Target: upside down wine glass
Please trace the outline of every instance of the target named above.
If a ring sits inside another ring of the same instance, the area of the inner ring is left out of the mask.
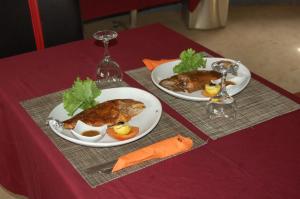
[[[228,64],[227,62],[220,61],[218,62],[214,62],[212,65],[212,69],[216,71],[221,73],[222,77],[221,78],[221,89],[219,93],[215,96],[210,98],[210,99],[207,105],[207,109],[210,119],[223,118],[231,119],[235,119],[236,117],[236,104],[234,98],[229,95],[226,88],[226,78],[228,73],[236,73],[238,68],[238,65],[233,63],[232,64]]]
[[[97,41],[102,41],[104,45],[104,56],[101,62],[97,65],[96,78],[96,83],[98,87],[102,87],[104,84],[112,82],[117,82],[122,81],[122,73],[119,66],[116,62],[112,60],[108,50],[109,42],[110,40],[114,39],[118,36],[117,32],[110,30],[102,30],[104,31],[99,31],[93,34],[94,39],[99,40]]]

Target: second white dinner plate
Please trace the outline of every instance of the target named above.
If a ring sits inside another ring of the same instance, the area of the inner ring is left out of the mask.
[[[161,81],[174,75],[176,74],[173,71],[174,66],[178,64],[182,60],[177,60],[162,64],[157,67],[152,71],[151,76],[152,82],[160,89],[167,93],[176,97],[188,100],[197,101],[207,101],[210,99],[209,98],[203,95],[201,90],[190,93],[184,92],[176,92],[163,87],[158,83]],[[235,62],[239,65],[239,68],[236,76],[229,74],[228,73],[227,80],[231,81],[235,83],[235,85],[231,85],[227,86],[227,90],[230,96],[231,95],[232,96],[240,92],[246,87],[249,82],[251,78],[251,74],[247,67],[241,63],[231,59],[223,58],[204,58],[207,59],[206,66],[205,68],[201,69],[202,70],[212,70],[211,65],[213,63],[217,61],[226,60],[230,61]]]

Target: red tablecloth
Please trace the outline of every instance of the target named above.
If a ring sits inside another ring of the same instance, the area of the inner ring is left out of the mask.
[[[96,64],[102,55],[103,48],[96,46],[92,40],[86,40],[0,60],[0,122],[1,126],[0,139],[0,183],[11,191],[29,196],[32,199],[39,198],[43,199],[62,198],[153,198],[211,198],[300,198],[300,111],[295,111],[225,137],[192,151],[118,179],[93,189],[89,186],[25,112],[20,105],[20,101],[43,95],[69,87],[78,75],[82,77],[88,76],[94,77]],[[187,48],[193,48],[197,50],[204,50],[212,54],[217,55],[207,49],[158,24],[147,27],[121,32],[116,42],[111,46],[110,51],[115,60],[120,64],[123,71],[143,66],[141,59],[146,58],[156,59],[177,57],[180,52]],[[253,75],[257,79],[281,93],[293,99],[299,103],[300,99],[257,76]],[[163,108],[192,129],[188,121],[183,120],[174,110],[164,104]],[[138,86],[135,81],[126,76],[124,77],[132,86]]]

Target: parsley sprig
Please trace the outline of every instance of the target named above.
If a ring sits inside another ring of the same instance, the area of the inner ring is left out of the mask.
[[[94,81],[89,78],[86,78],[86,80],[81,80],[80,80],[79,76],[74,82],[73,87],[63,93],[63,102],[65,110],[67,111],[69,116],[72,116],[76,110],[80,108],[84,110],[92,107],[96,105],[97,103],[95,100],[96,96],[97,97],[101,94],[101,90],[97,88],[97,87]]]
[[[206,60],[203,53],[198,53],[194,50],[190,48],[189,49],[182,51],[180,55],[181,62],[173,68],[173,72],[176,73],[181,73],[190,71],[195,70],[199,68],[202,68],[206,66]]]

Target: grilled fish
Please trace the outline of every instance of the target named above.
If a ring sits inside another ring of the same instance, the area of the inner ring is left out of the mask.
[[[122,122],[127,122],[133,117],[139,114],[145,107],[144,103],[130,99],[116,99],[101,103],[91,108],[87,109],[83,111],[71,118],[63,122],[65,129],[70,129],[74,128],[78,120],[80,120],[85,123],[92,126],[113,125]]]
[[[175,91],[179,91],[186,92],[190,93],[199,90],[204,89],[205,85],[205,84],[209,84],[212,80],[216,80],[220,78],[221,78],[221,74],[215,71],[201,71],[196,70],[192,71],[178,74],[166,79],[162,80],[159,84],[164,87],[170,90]]]

